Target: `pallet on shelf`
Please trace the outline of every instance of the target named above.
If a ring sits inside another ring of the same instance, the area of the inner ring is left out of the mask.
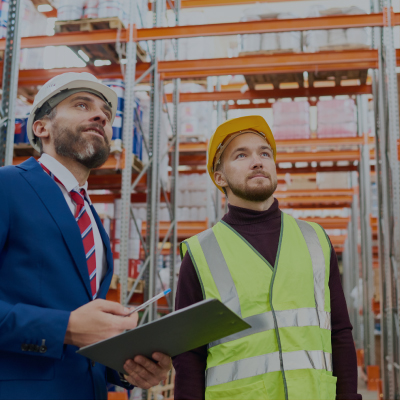
[[[318,48],[318,51],[335,51],[352,50],[371,49],[371,45],[364,45],[348,43],[347,44],[337,45],[332,45],[322,46]]]
[[[274,50],[268,50],[248,51],[244,51],[239,53],[239,57],[244,57],[248,56],[261,55],[280,54],[289,53],[299,53],[302,51],[297,51],[294,49],[276,49]]]
[[[366,84],[367,79],[368,75],[368,69],[364,69],[362,70],[346,70],[330,71],[308,72],[308,81],[309,87],[314,87],[314,82],[327,81],[334,81],[336,86],[341,86],[342,81],[355,80],[359,80],[361,85]]]
[[[180,135],[179,138],[180,143],[193,143],[191,142],[202,143],[207,142],[208,139],[207,139],[206,135]]]
[[[24,157],[31,156],[38,157],[41,155],[28,143],[15,143],[14,146],[14,156],[17,157]]]
[[[66,32],[87,31],[111,29],[125,29],[123,22],[117,17],[112,17],[108,18],[85,19],[66,21],[56,21],[55,28],[56,33]],[[114,63],[119,63],[119,56],[116,48],[116,44],[94,44],[90,45],[69,46],[77,55],[80,49],[89,57],[88,65],[92,65],[95,60],[108,60]],[[137,56],[141,61],[145,61],[147,57],[147,53],[138,43],[137,48]],[[126,43],[120,43],[120,56],[126,58]]]
[[[255,90],[257,85],[273,84],[274,89],[279,89],[281,83],[297,83],[299,87],[304,87],[304,82],[303,73],[289,73],[287,74],[265,74],[245,75],[245,79],[248,86],[250,90]]]

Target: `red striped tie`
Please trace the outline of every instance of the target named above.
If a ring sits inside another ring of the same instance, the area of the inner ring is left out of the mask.
[[[93,299],[95,299],[97,294],[96,275],[96,262],[95,245],[93,231],[91,221],[86,209],[84,201],[85,195],[85,190],[81,188],[80,193],[74,190],[70,191],[71,198],[76,204],[75,218],[79,227],[85,252],[91,288]],[[45,172],[46,172],[58,183],[62,184],[60,180],[56,177],[42,164],[40,164]]]

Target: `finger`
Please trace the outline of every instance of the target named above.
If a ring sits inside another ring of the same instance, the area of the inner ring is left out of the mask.
[[[161,368],[170,370],[172,361],[171,358],[167,355],[163,354],[163,353],[156,352],[152,354],[152,358],[157,361]]]
[[[134,372],[132,372],[131,375],[124,375],[126,380],[131,384],[142,389],[148,389],[152,387],[152,385],[146,381],[144,380]]]
[[[162,370],[158,364],[153,362],[147,358],[143,356],[137,356],[134,358],[134,362],[135,362],[155,376],[160,375],[161,372],[162,374]]]
[[[125,315],[129,313],[129,308],[125,307],[124,307],[120,304],[116,302],[104,300],[98,299],[100,300],[95,300],[95,302],[98,302],[98,307],[101,311],[116,315]]]
[[[130,377],[135,380],[138,384],[143,385],[139,387],[145,388],[142,386],[144,385],[151,385],[148,387],[151,387],[157,385],[160,381],[153,375],[132,360],[127,360],[127,361],[124,366],[125,371],[129,373]]]
[[[129,365],[131,369],[130,370],[138,375],[143,379],[148,382],[153,386],[158,384],[161,380],[161,378],[159,378],[160,373],[158,372],[159,367],[153,363],[155,368],[156,373],[154,373],[148,369],[137,363],[132,360],[128,360],[127,362]]]
[[[138,316],[136,312],[135,314],[137,315],[132,314],[132,316],[113,316],[113,317],[115,321],[113,322],[121,331],[126,330],[131,330],[137,327],[138,320]]]

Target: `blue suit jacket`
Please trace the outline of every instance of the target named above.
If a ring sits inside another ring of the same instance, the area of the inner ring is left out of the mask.
[[[121,384],[118,374],[97,363],[93,365],[91,361],[76,353],[77,347],[63,344],[70,312],[92,300],[85,254],[79,229],[59,187],[42,169],[36,160],[32,158],[17,167],[5,167],[0,169],[0,399],[103,399],[107,397],[106,382]],[[109,239],[95,210],[91,207],[105,246],[108,268],[99,290],[98,298],[105,298],[111,281],[113,261]]]

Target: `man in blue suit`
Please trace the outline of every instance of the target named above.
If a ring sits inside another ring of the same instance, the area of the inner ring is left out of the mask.
[[[104,300],[112,277],[113,262],[109,239],[87,193],[87,180],[91,169],[102,165],[109,155],[113,121],[116,113],[117,97],[111,89],[101,83],[91,74],[68,73],[53,78],[42,87],[35,99],[34,106],[28,121],[28,134],[32,145],[42,153],[39,162],[33,158],[15,167],[0,168],[0,399],[107,399],[106,383],[113,383],[127,388],[133,385],[147,389],[165,379],[171,362],[168,356],[156,352],[153,356],[155,362],[140,356],[126,362],[124,368],[128,374],[123,376],[76,353],[77,348],[111,337],[137,325],[137,314],[127,317],[129,310],[122,305]]]

